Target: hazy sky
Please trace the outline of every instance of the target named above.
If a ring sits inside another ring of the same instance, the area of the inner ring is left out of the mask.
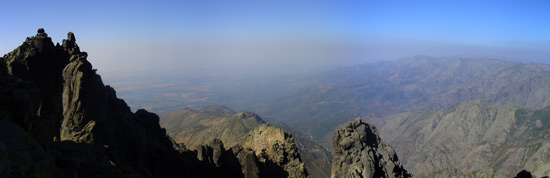
[[[367,0],[357,1],[342,0],[332,1],[300,0],[296,1],[232,0],[124,1],[12,1],[1,1],[0,20],[0,54],[6,54],[22,43],[27,36],[34,35],[39,27],[43,27],[55,42],[61,42],[69,31],[74,32],[81,50],[89,52],[89,61],[101,72],[117,72],[154,70],[203,70],[280,72],[318,70],[379,60],[385,60],[420,54],[436,56],[485,56],[521,60],[542,61],[550,59],[550,1],[543,0],[493,1],[473,0],[413,1],[397,0],[371,1]]]

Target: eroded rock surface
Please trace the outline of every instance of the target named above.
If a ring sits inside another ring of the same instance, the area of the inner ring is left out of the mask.
[[[280,128],[264,124],[257,127],[253,130],[240,141],[243,148],[249,148],[253,150],[261,162],[265,163],[267,168],[272,172],[273,177],[309,177],[299,153],[292,135],[285,132]],[[277,167],[282,167],[284,170],[277,170]]]
[[[412,177],[401,165],[393,148],[385,143],[382,142],[375,127],[368,124],[359,119],[357,119],[341,127],[334,133],[333,142],[333,148],[332,152],[333,158],[331,176],[332,178],[340,177],[383,178],[395,178]]]

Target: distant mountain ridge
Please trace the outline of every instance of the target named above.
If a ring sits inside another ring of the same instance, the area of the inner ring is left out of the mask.
[[[516,102],[530,109],[539,109],[550,104],[550,90],[544,90],[550,86],[550,66],[541,64],[512,62],[492,59],[446,58],[438,58],[426,56],[416,56],[393,61],[387,61],[344,68],[320,74],[308,80],[313,82],[312,86],[292,90],[283,95],[264,100],[260,104],[249,107],[269,118],[274,118],[286,123],[300,131],[314,136],[315,140],[329,147],[330,133],[335,127],[356,117],[373,115],[378,117],[401,112],[422,112],[438,110],[460,102],[473,100],[486,97],[491,104],[504,105],[510,102]]]

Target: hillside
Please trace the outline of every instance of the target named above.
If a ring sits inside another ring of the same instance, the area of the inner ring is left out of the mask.
[[[549,163],[550,159],[546,154],[550,149],[550,143],[546,139],[550,133],[545,129],[550,120],[550,107],[537,110],[530,110],[523,108],[518,104],[496,105],[490,104],[485,98],[469,102],[465,102],[437,111],[419,114],[403,113],[376,119],[368,119],[380,129],[381,137],[393,146],[398,153],[405,168],[419,177],[447,177],[451,175],[490,176],[511,177],[525,168],[539,177],[550,175]]]
[[[539,109],[549,105],[550,101],[549,92],[545,89],[550,87],[550,66],[531,63],[520,63],[499,71],[496,73],[488,76],[482,80],[466,86],[459,87],[449,91],[445,91],[430,97],[427,103],[431,103],[432,108],[437,108],[441,106],[447,106],[458,103],[456,101],[467,101],[479,98],[485,98],[492,103],[499,105],[504,105],[511,102],[518,103],[530,109]]]
[[[186,143],[189,148],[194,148],[204,144],[213,139],[220,139],[227,147],[231,147],[235,145],[249,145],[243,143],[242,138],[255,129],[266,123],[262,118],[255,114],[250,112],[236,112],[226,107],[220,106],[208,106],[200,110],[186,109],[182,109],[166,114],[160,115],[160,123],[162,127],[166,128],[168,134],[178,142]],[[329,153],[323,148],[300,134],[289,129],[285,129],[285,132],[291,132],[295,139],[297,148],[301,155],[307,169],[312,177],[329,177],[330,163],[331,158]]]

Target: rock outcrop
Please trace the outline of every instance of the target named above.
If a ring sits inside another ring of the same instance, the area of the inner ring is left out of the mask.
[[[254,150],[254,148],[236,145],[228,149],[225,148],[223,142],[218,139],[213,139],[206,144],[200,146],[198,150],[192,154],[198,157],[199,161],[195,163],[199,169],[203,172],[202,177],[234,177],[257,178],[279,178],[284,177],[303,178],[308,177],[308,175],[304,168],[304,164],[300,159],[296,151],[292,152],[287,150],[279,151],[279,153],[269,155],[265,153],[266,148],[262,147],[261,151]],[[282,158],[279,160],[273,160],[275,157]],[[287,143],[287,145],[291,145],[294,143]]]
[[[520,171],[514,178],[536,178],[536,176],[534,176],[531,172],[524,170]],[[545,177],[540,177],[543,178],[548,178],[548,176],[543,176]]]
[[[309,177],[304,164],[301,158],[292,135],[285,132],[280,128],[264,124],[257,127],[247,135],[240,140],[240,145],[245,148],[249,148],[254,151],[256,155],[271,173],[269,174],[275,177]],[[278,167],[282,167],[283,170],[277,170]]]
[[[183,144],[174,142],[159,125],[159,116],[142,109],[133,113],[124,101],[117,98],[115,90],[109,86],[105,86],[100,77],[87,59],[88,55],[79,49],[74,35],[71,31],[61,45],[55,45],[43,29],[39,29],[36,36],[28,37],[23,44],[2,58],[0,64],[0,177],[185,177],[269,177],[272,170],[283,170],[283,165],[268,167],[257,157],[255,151],[236,146],[226,150],[218,139],[202,147],[199,151],[188,150]]]
[[[357,119],[341,127],[334,133],[333,142],[333,148],[332,152],[333,158],[331,176],[334,178],[339,177],[386,178],[395,178],[412,177],[401,165],[393,148],[385,143],[383,143],[378,135],[377,129],[359,119]]]
[[[62,72],[65,66],[69,61],[70,55],[60,47],[54,45],[43,29],[39,29],[37,35],[26,39],[23,44],[3,57],[3,61],[6,65],[6,70],[10,77],[15,77],[27,82],[34,84],[39,92],[35,104],[28,114],[36,116],[29,128],[32,127],[32,130],[27,130],[36,138],[39,143],[45,143],[51,140],[58,140],[60,127],[57,123],[61,122],[63,109],[61,105],[63,85]]]
[[[141,110],[133,113],[123,100],[117,98],[114,89],[105,85],[87,60],[87,53],[80,52],[73,33],[68,33],[68,39],[63,41],[63,46],[54,45],[43,29],[39,29],[37,36],[27,38],[22,45],[3,57],[2,62],[6,70],[2,87],[2,99],[7,101],[0,109],[3,132],[15,131],[13,136],[3,137],[2,141],[7,149],[10,160],[19,163],[10,165],[11,176],[66,177],[102,175],[107,176],[172,177],[176,175],[186,175],[184,160],[180,158],[180,152],[172,148],[174,143],[159,126],[157,115]],[[20,139],[22,143],[9,140],[14,137]],[[9,150],[21,150],[16,153]],[[25,153],[19,153],[22,149]]]
[[[261,177],[262,172],[260,163],[255,155],[253,151],[249,150],[242,149],[242,147],[236,146],[226,150],[221,140],[215,139],[209,142],[208,144],[200,146],[198,150],[198,157],[200,161],[209,166],[207,171],[211,171],[212,177],[235,177],[256,178]]]
[[[517,174],[514,178],[535,178],[529,171],[523,170]]]

